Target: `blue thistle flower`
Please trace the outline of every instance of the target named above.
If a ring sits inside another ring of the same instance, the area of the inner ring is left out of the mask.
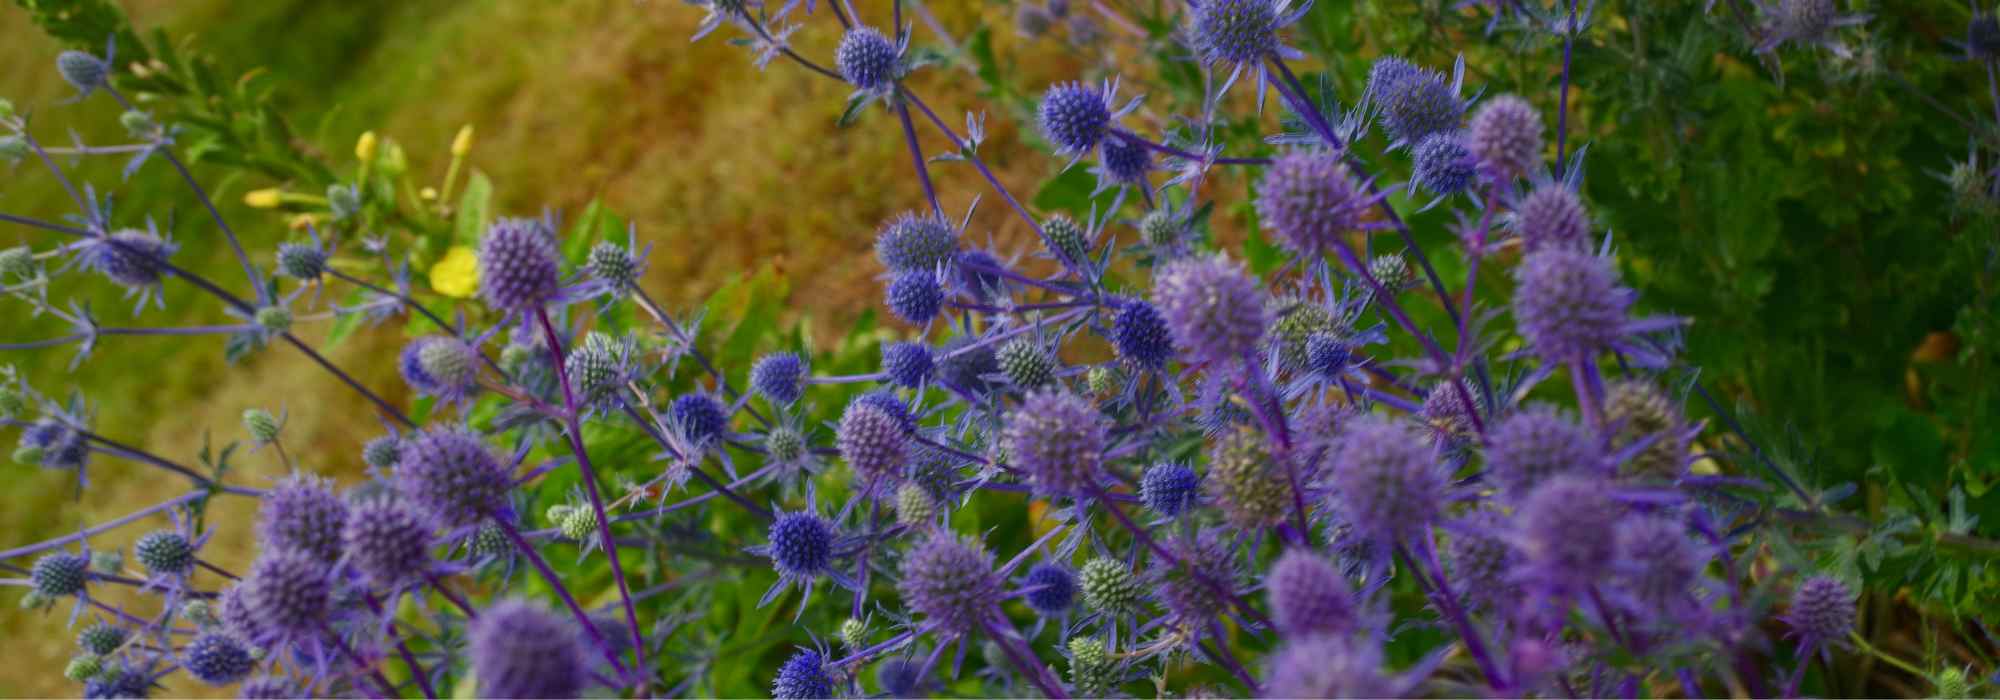
[[[398,500],[379,497],[365,500],[354,507],[341,534],[349,565],[378,591],[392,591],[406,583],[418,580],[432,567],[432,546],[436,539],[430,521]]]
[[[478,682],[478,694],[484,697],[505,698],[576,698],[586,686],[590,667],[575,620],[554,614],[539,605],[516,599],[506,599],[485,607],[467,626],[467,655]]]
[[[1169,264],[1156,276],[1153,293],[1154,301],[1172,333],[1175,347],[1189,360],[1212,365],[1230,365],[1257,348],[1268,325],[1268,315],[1263,291],[1257,280],[1234,261],[1220,254],[1210,257],[1179,260]]]
[[[1173,518],[1195,507],[1201,481],[1194,470],[1187,465],[1168,462],[1154,465],[1146,470],[1141,479],[1140,499],[1148,508],[1165,517]]]
[[[436,379],[430,376],[423,367],[422,354],[425,347],[437,337],[426,336],[415,339],[404,345],[398,356],[398,370],[405,383],[422,395],[433,396],[444,390],[443,385]]]
[[[1615,539],[1619,554],[1617,563],[1618,585],[1610,587],[1626,607],[1648,619],[1663,621],[1681,619],[1698,604],[1693,595],[1708,558],[1689,537],[1688,528],[1675,519],[1658,515],[1628,518],[1619,524]]]
[[[1353,177],[1338,153],[1320,151],[1305,151],[1280,156],[1266,169],[1258,187],[1256,205],[1262,227],[1277,234],[1278,241],[1291,251],[1308,255],[1318,255],[1334,248],[1344,234],[1375,227],[1364,219],[1378,199],[1368,195],[1364,186]]]
[[[953,283],[958,291],[976,299],[984,299],[1006,295],[1007,290],[1007,280],[994,270],[1005,269],[1004,264],[992,254],[981,250],[964,250],[955,256],[956,278]]]
[[[134,546],[135,557],[150,574],[157,576],[178,576],[187,574],[193,569],[195,562],[195,546],[185,536],[173,531],[161,530],[147,533],[137,540]]]
[[[899,656],[886,659],[877,667],[876,678],[881,691],[889,697],[923,697],[926,669],[916,660]]]
[[[362,452],[363,462],[369,466],[378,469],[392,469],[400,460],[400,455],[402,448],[402,441],[400,437],[395,435],[383,435],[375,438],[364,444]]]
[[[818,650],[802,649],[781,664],[772,686],[773,699],[782,700],[818,700],[835,697],[835,681],[827,669],[827,660]]]
[[[1517,270],[1517,285],[1513,308],[1520,332],[1537,355],[1552,363],[1586,362],[1590,357],[1613,346],[1625,333],[1628,309],[1634,299],[1631,291],[1619,286],[1617,274],[1609,260],[1582,251],[1552,248],[1527,254]]]
[[[690,393],[677,397],[671,404],[672,416],[682,435],[692,444],[698,446],[710,446],[726,435],[729,419],[726,409],[716,398],[705,393]]]
[[[106,59],[84,51],[69,50],[61,52],[58,56],[56,64],[59,75],[83,95],[87,95],[106,84],[112,68]]]
[[[267,492],[261,501],[257,526],[260,543],[267,548],[295,550],[312,556],[327,565],[339,559],[342,553],[340,534],[348,518],[347,504],[334,493],[329,480],[298,472],[284,480]]]
[[[1431,134],[1458,129],[1466,107],[1457,94],[1462,72],[1448,85],[1443,75],[1418,66],[1400,57],[1389,56],[1378,59],[1371,68],[1367,89],[1368,95],[1381,109],[1381,124],[1394,145],[1412,145]]]
[[[465,430],[445,427],[423,432],[406,442],[395,475],[395,491],[414,507],[431,515],[441,527],[452,529],[470,526],[506,510],[508,494],[512,491],[512,470],[492,453],[477,436]]]
[[[1610,496],[1610,484],[1604,479],[1575,474],[1559,474],[1546,479],[1521,502],[1511,540],[1519,554],[1517,579],[1537,585],[1542,594],[1575,592],[1606,578],[1617,559],[1616,531],[1627,510]]]
[[[1473,510],[1452,525],[1451,534],[1445,548],[1445,561],[1454,590],[1465,593],[1469,605],[1475,608],[1492,609],[1517,599],[1516,587],[1511,578],[1515,555],[1507,537],[1510,527],[1505,514],[1493,507],[1482,507]]]
[[[1590,249],[1591,226],[1589,217],[1577,193],[1565,185],[1552,183],[1542,185],[1521,199],[1511,217],[1512,227],[1530,252],[1555,248],[1577,251]]]
[[[907,553],[899,568],[898,591],[909,609],[924,616],[926,627],[950,636],[961,636],[982,630],[997,611],[1003,588],[993,568],[991,555],[974,540],[961,539],[946,532],[937,532]]]
[[[892,277],[885,290],[885,302],[897,316],[914,325],[925,326],[940,313],[945,299],[945,292],[934,273],[923,271],[911,271],[897,274]]]
[[[234,683],[246,677],[255,669],[256,663],[249,650],[242,642],[225,633],[207,632],[195,637],[183,651],[182,665],[192,676],[212,686],[222,686]]]
[[[944,383],[975,395],[986,393],[990,386],[989,377],[1000,372],[997,356],[991,343],[968,348],[978,341],[974,338],[962,336],[946,341],[938,350],[936,370],[938,378]]]
[[[167,270],[164,263],[178,251],[179,245],[152,232],[124,228],[105,237],[92,238],[78,245],[77,264],[101,275],[138,296],[142,305],[148,296],[154,295],[160,287],[162,276]]]
[[[235,619],[247,625],[238,632],[253,634],[252,640],[263,646],[319,639],[333,612],[332,590],[327,565],[311,553],[293,549],[266,549],[253,563],[249,573],[236,588],[237,596],[225,606],[225,619]]]
[[[155,686],[146,673],[128,668],[105,670],[85,682],[83,697],[87,699],[110,698],[147,698]]]
[[[753,389],[775,403],[790,404],[798,400],[802,395],[807,369],[803,360],[798,354],[786,352],[765,355],[752,366],[750,381]]]
[[[424,394],[436,397],[445,403],[458,403],[477,392],[477,373],[480,360],[478,352],[463,341],[451,336],[431,336],[417,339],[412,344],[422,343],[416,350],[416,363],[421,372],[421,378],[430,380],[429,387],[418,387],[414,381],[411,385]]]
[[[1852,589],[1840,579],[1824,575],[1815,575],[1799,583],[1792,593],[1789,610],[1781,617],[1804,644],[1815,647],[1831,643],[1842,643],[1854,627],[1857,611],[1856,596]]]
[[[1206,64],[1225,62],[1242,65],[1258,65],[1267,57],[1284,50],[1277,35],[1278,30],[1296,20],[1304,12],[1304,5],[1296,12],[1287,12],[1288,2],[1277,0],[1209,0],[1194,6],[1189,27],[1191,43]]]
[[[530,312],[556,299],[561,291],[561,276],[553,224],[546,219],[504,218],[493,223],[481,238],[477,257],[481,297],[494,309],[511,312]]]
[[[1100,150],[1101,164],[1097,170],[1100,177],[1100,190],[1110,185],[1145,187],[1146,175],[1153,168],[1152,153],[1148,146],[1136,140],[1114,134],[1103,140]]]
[[[277,267],[285,275],[301,281],[317,281],[326,271],[328,262],[328,254],[317,245],[290,243],[279,244],[276,254]]]
[[[1044,94],[1039,107],[1039,123],[1043,134],[1056,148],[1057,153],[1063,155],[1080,155],[1091,151],[1108,132],[1113,119],[1110,91],[1091,87],[1079,82],[1053,84]]]
[[[884,345],[882,349],[882,369],[887,378],[895,385],[907,388],[916,388],[929,379],[934,370],[933,357],[928,347],[919,342],[899,341]]]
[[[1603,459],[1598,440],[1587,430],[1550,405],[1537,404],[1515,412],[1496,423],[1487,433],[1484,453],[1489,474],[1505,492],[1523,497],[1553,475],[1569,473],[1599,475],[1603,473]]]
[[[1474,115],[1469,124],[1467,144],[1483,168],[1497,179],[1504,181],[1529,176],[1541,171],[1544,126],[1539,112],[1526,100],[1514,95],[1502,95],[1487,101]]]
[[[1022,583],[1024,589],[1031,589],[1024,598],[1029,607],[1044,616],[1060,615],[1068,611],[1074,603],[1077,595],[1077,585],[1074,573],[1068,569],[1056,564],[1045,562],[1030,568]]]
[[[635,234],[628,232],[628,241],[624,245],[608,240],[595,244],[587,254],[585,267],[591,276],[610,293],[622,294],[635,288],[639,279],[643,274],[650,246],[644,249],[638,247]]]
[[[881,406],[857,399],[849,404],[839,422],[837,432],[837,445],[840,455],[850,466],[858,477],[870,482],[894,478],[906,455],[906,436],[903,422]]]
[[[100,621],[86,628],[78,635],[77,644],[86,653],[100,657],[109,656],[118,650],[128,640],[128,633],[124,628]]]
[[[1165,321],[1155,307],[1143,300],[1134,300],[1121,307],[1114,320],[1113,343],[1120,357],[1137,366],[1149,369],[1161,369],[1174,353],[1173,339]]]
[[[1271,657],[1262,690],[1263,696],[1269,698],[1331,698],[1402,697],[1406,683],[1397,683],[1383,674],[1385,661],[1377,643],[1357,636],[1321,634],[1290,640]]]
[[[840,74],[860,91],[868,94],[885,95],[892,90],[899,73],[899,65],[902,49],[873,27],[858,26],[846,31],[836,51],[835,64]]]
[[[1017,467],[1029,474],[1038,493],[1054,496],[1082,495],[1096,486],[1107,439],[1107,422],[1090,401],[1060,388],[1029,393],[1015,410],[1007,414],[1001,440]]]
[[[796,512],[777,511],[767,534],[767,544],[746,548],[747,552],[770,559],[779,577],[759,602],[760,606],[767,605],[793,585],[799,586],[803,593],[801,609],[810,601],[816,579],[824,576],[845,587],[854,588],[855,583],[834,566],[834,560],[843,540],[836,532],[834,524],[816,513],[816,501],[809,495],[807,509]]]
[[[1357,606],[1345,575],[1324,557],[1306,550],[1292,549],[1285,552],[1272,566],[1264,580],[1274,625],[1287,639],[1316,634],[1343,634],[1356,628]]]
[[[1435,521],[1448,497],[1449,477],[1438,461],[1434,445],[1406,421],[1370,414],[1350,419],[1337,436],[1330,462],[1334,467],[1332,475],[1332,498],[1341,517],[1355,528],[1358,534],[1381,546],[1409,540]]]
[[[571,382],[579,403],[594,410],[612,410],[620,405],[622,393],[628,380],[635,374],[633,367],[634,344],[627,338],[614,336],[598,331],[591,331],[574,347],[565,360],[565,371]]]
[[[885,224],[876,239],[875,247],[878,259],[890,272],[933,272],[952,261],[958,250],[958,229],[951,221],[937,215],[906,212]]]
[[[913,430],[917,427],[916,420],[909,407],[890,390],[877,390],[865,393],[855,399],[856,402],[873,406],[882,410],[894,418],[906,433]]]
[[[1476,161],[1460,136],[1454,132],[1446,131],[1432,134],[1420,140],[1412,153],[1414,165],[1413,182],[1440,196],[1448,196],[1465,190],[1472,182],[1476,174]]]
[[[1351,366],[1354,359],[1354,350],[1352,345],[1334,333],[1318,332],[1307,336],[1305,347],[1305,366],[1312,373],[1324,379],[1331,380],[1337,379],[1346,373]]]

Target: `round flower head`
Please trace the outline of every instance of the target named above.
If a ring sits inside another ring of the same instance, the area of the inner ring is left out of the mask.
[[[1383,545],[1406,540],[1433,522],[1448,497],[1449,477],[1439,464],[1434,446],[1408,422],[1371,414],[1350,419],[1337,436],[1330,462],[1334,466],[1332,475],[1333,499],[1342,517],[1366,538]]]
[[[1112,122],[1112,111],[1108,95],[1105,91],[1076,82],[1054,84],[1044,94],[1039,107],[1039,122],[1043,135],[1057,147],[1057,153],[1066,155],[1088,153],[1105,136]]]
[[[939,502],[929,489],[915,482],[904,482],[896,491],[895,510],[897,522],[914,529],[930,528],[938,514]]]
[[[1277,234],[1277,241],[1293,252],[1310,255],[1320,254],[1335,247],[1343,234],[1366,228],[1365,217],[1374,200],[1354,178],[1337,153],[1322,151],[1306,151],[1280,156],[1266,169],[1259,186],[1256,205],[1262,227]]]
[[[723,405],[715,398],[705,393],[690,393],[678,397],[671,403],[671,412],[675,423],[689,442],[699,446],[706,446],[714,443],[724,436],[728,428],[729,417]]]
[[[97,656],[109,656],[118,650],[128,639],[127,631],[123,628],[102,622],[98,622],[84,629],[77,638],[77,644],[86,653]]]
[[[424,348],[438,338],[434,336],[426,336],[415,339],[404,345],[398,357],[398,369],[404,381],[421,395],[434,396],[443,391],[444,387],[423,368],[422,355]]]
[[[565,360],[565,371],[574,389],[580,404],[602,409],[610,409],[617,406],[630,371],[629,365],[633,351],[630,341],[597,331],[591,331],[574,347]]]
[[[1782,618],[1792,629],[1794,634],[1808,645],[1839,643],[1847,637],[1856,622],[1856,595],[1847,584],[1830,576],[1818,575],[1804,579],[1793,591],[1789,610]]]
[[[277,266],[285,275],[301,281],[309,281],[318,280],[324,273],[327,267],[328,257],[325,251],[316,245],[285,243],[279,246],[276,255]]]
[[[422,344],[417,351],[417,362],[424,376],[433,381],[429,390],[418,389],[446,401],[459,401],[477,390],[476,376],[479,359],[478,352],[462,341],[448,336],[434,336],[417,340]]]
[[[937,354],[937,376],[944,383],[975,395],[982,394],[989,389],[990,383],[987,377],[1000,372],[997,356],[991,343],[965,349],[978,340],[970,337],[960,336],[944,343]]]
[[[1609,481],[1577,474],[1558,474],[1547,479],[1526,497],[1519,507],[1512,539],[1520,558],[1518,564],[1523,570],[1520,577],[1557,591],[1571,590],[1603,579],[1615,561],[1617,550],[1615,532],[1627,509],[1611,497]]]
[[[1093,636],[1075,636],[1068,639],[1067,648],[1070,664],[1070,678],[1072,689],[1077,697],[1110,697],[1114,695],[1114,690],[1123,679],[1115,660],[1109,653],[1103,640]]]
[[[1250,529],[1274,525],[1282,521],[1291,503],[1288,483],[1265,447],[1262,434],[1246,427],[1221,434],[1209,452],[1209,471],[1203,483],[1209,501],[1220,507],[1228,524],[1233,528]]]
[[[924,326],[939,314],[945,301],[945,293],[934,273],[925,271],[911,271],[898,274],[891,278],[885,289],[885,302],[893,313],[913,325]]]
[[[935,368],[932,354],[927,346],[921,343],[905,341],[899,341],[884,345],[882,351],[882,371],[892,383],[905,388],[916,388],[930,378]]]
[[[105,59],[84,51],[69,50],[61,52],[57,58],[57,71],[63,79],[85,95],[97,88],[105,85],[111,69]]]
[[[1007,289],[1007,280],[996,271],[1004,268],[1002,262],[992,254],[981,250],[966,250],[955,255],[956,274],[953,283],[958,291],[976,299],[984,299],[1004,295]]]
[[[1484,507],[1471,511],[1455,525],[1446,546],[1445,555],[1454,589],[1465,592],[1471,607],[1492,609],[1516,599],[1515,588],[1510,578],[1514,560],[1513,551],[1506,538],[1508,525],[1505,515],[1495,508]]]
[[[1228,604],[1222,593],[1233,588],[1234,571],[1228,547],[1214,529],[1178,536],[1167,546],[1172,550],[1179,565],[1162,563],[1157,567],[1153,583],[1170,618],[1185,626],[1199,625],[1214,619]]]
[[[1527,101],[1515,95],[1502,95],[1487,101],[1470,120],[1467,144],[1481,166],[1489,173],[1502,180],[1526,177],[1540,171],[1543,145],[1543,123],[1539,112]]]
[[[1416,144],[1428,135],[1457,129],[1466,105],[1459,99],[1455,85],[1447,83],[1443,75],[1415,65],[1402,58],[1390,56],[1378,59],[1371,68],[1367,89],[1368,95],[1381,109],[1381,123],[1392,142],[1398,144]]]
[[[586,259],[586,268],[591,276],[602,282],[613,290],[620,292],[631,289],[636,286],[639,269],[639,262],[626,247],[611,241],[601,241],[591,248]]]
[[[1068,569],[1056,564],[1045,562],[1030,568],[1023,582],[1023,589],[1030,589],[1024,597],[1030,608],[1045,616],[1058,615],[1068,611],[1075,601],[1077,590],[1075,575]]]
[[[1304,368],[1323,379],[1335,379],[1345,374],[1354,358],[1353,347],[1351,343],[1332,333],[1324,332],[1318,332],[1308,335],[1304,347]]]
[[[1617,567],[1620,585],[1613,587],[1636,612],[1658,616],[1664,622],[1694,604],[1692,594],[1707,560],[1688,535],[1688,529],[1681,523],[1667,517],[1653,515],[1629,518],[1619,524],[1615,536],[1618,553]]]
[[[877,668],[876,676],[878,686],[887,697],[901,698],[912,697],[924,697],[923,685],[925,670],[921,663],[913,659],[897,656],[884,660]]]
[[[1284,7],[1273,0],[1209,0],[1194,7],[1191,19],[1190,34],[1195,48],[1205,63],[1259,64],[1267,56],[1277,52],[1280,47],[1277,31],[1288,20],[1283,15]]]
[[[1254,351],[1262,339],[1268,320],[1263,291],[1257,280],[1232,259],[1219,255],[1211,257],[1172,262],[1157,275],[1153,292],[1154,299],[1172,334],[1175,347],[1190,361],[1216,365],[1229,365]]]
[[[503,218],[493,223],[481,239],[477,256],[480,294],[489,306],[502,311],[517,312],[531,311],[554,299],[560,291],[561,279],[554,230],[549,222],[541,219]]]
[[[1421,416],[1434,428],[1448,436],[1464,435],[1471,431],[1471,423],[1454,381],[1446,380],[1435,384],[1427,394],[1420,411]]]
[[[395,489],[416,510],[430,514],[441,527],[452,529],[473,525],[506,508],[506,499],[512,487],[512,470],[492,453],[476,435],[459,429],[439,428],[421,433],[406,443],[396,473]]]
[[[829,571],[833,558],[834,529],[825,519],[811,512],[796,512],[782,515],[773,522],[768,533],[769,544],[766,549],[774,568],[784,577],[796,579],[810,579]]]
[[[1388,253],[1371,257],[1368,266],[1368,273],[1383,289],[1386,293],[1393,295],[1408,290],[1416,284],[1416,277],[1414,271],[1402,255],[1393,253]]]
[[[1512,308],[1520,331],[1536,354],[1550,362],[1581,362],[1609,347],[1622,336],[1632,298],[1630,290],[1620,287],[1610,260],[1579,251],[1550,249],[1527,254],[1517,271],[1517,289]]]
[[[1137,366],[1149,369],[1160,369],[1173,356],[1174,348],[1171,333],[1159,312],[1149,303],[1134,299],[1120,309],[1114,320],[1113,343],[1120,357]]]
[[[1323,635],[1308,636],[1289,641],[1271,657],[1261,693],[1268,698],[1344,698],[1397,697],[1402,694],[1383,673],[1384,660],[1376,642],[1349,635]]]
[[[147,698],[154,687],[147,674],[131,668],[115,668],[104,670],[84,683],[83,697],[87,699],[104,698]]]
[[[964,635],[980,631],[990,617],[997,614],[997,606],[1002,596],[1001,584],[993,569],[991,557],[976,541],[962,540],[948,533],[939,532],[917,545],[906,554],[900,566],[898,588],[900,595],[911,610],[925,616],[927,626],[947,635]]]
[[[772,696],[778,700],[818,700],[835,697],[835,681],[827,669],[827,659],[817,651],[809,649],[801,649],[781,665],[773,681]]]
[[[798,400],[802,395],[807,372],[804,360],[796,353],[782,352],[767,355],[759,359],[752,368],[750,378],[752,388],[775,403],[790,404]]]
[[[258,635],[255,641],[262,645],[318,638],[332,613],[332,597],[327,566],[310,553],[293,549],[267,549],[256,560],[238,588],[238,598],[225,606],[225,619],[249,620],[248,628],[238,630]]]
[[[1476,174],[1476,161],[1461,136],[1454,132],[1446,131],[1429,135],[1420,140],[1412,154],[1414,166],[1413,181],[1440,196],[1455,194],[1468,188]]]
[[[144,535],[134,545],[135,556],[150,574],[165,576],[185,575],[191,571],[194,565],[195,551],[193,544],[180,533],[161,529]]]
[[[1650,438],[1651,442],[1627,459],[1620,467],[1621,475],[1660,480],[1671,480],[1679,477],[1685,469],[1688,436],[1682,428],[1683,419],[1674,401],[1655,385],[1645,380],[1628,379],[1611,382],[1606,390],[1605,410],[1609,422],[1617,427],[1613,439],[1614,446],[1622,447]]]
[[[1095,487],[1107,438],[1107,422],[1089,400],[1059,388],[1029,393],[1019,406],[1007,415],[1001,441],[1017,467],[1029,474],[1038,493],[1054,496],[1080,495]]]
[[[886,224],[877,236],[875,247],[878,258],[887,270],[894,272],[931,272],[951,262],[957,252],[958,232],[952,222],[942,217],[930,214],[904,213]]]
[[[326,564],[331,564],[342,555],[341,532],[348,518],[347,504],[333,491],[331,481],[299,472],[282,481],[266,493],[259,508],[258,537],[263,547],[277,549],[292,549],[312,556]]]
[[[877,405],[857,399],[848,405],[838,425],[836,445],[841,456],[861,479],[867,481],[894,478],[906,455],[906,437],[903,423],[898,417]]]
[[[1140,499],[1148,508],[1165,517],[1175,517],[1194,507],[1201,481],[1193,469],[1186,465],[1174,463],[1160,463],[1148,468],[1141,479]]]
[[[1089,250],[1091,245],[1088,232],[1076,221],[1067,215],[1055,214],[1044,221],[1042,227],[1051,253],[1059,260],[1070,266],[1081,267],[1090,264]]]
[[[1188,231],[1187,224],[1168,210],[1153,210],[1140,219],[1138,226],[1142,239],[1154,252],[1169,256],[1180,251]]]
[[[506,599],[484,608],[468,625],[467,655],[478,682],[478,696],[499,698],[576,698],[582,693],[591,667],[576,624],[571,618],[554,614],[539,605],[516,599]]]
[[[225,633],[207,632],[195,637],[185,648],[182,655],[182,665],[191,675],[212,686],[222,686],[237,682],[247,676],[255,669],[256,663],[249,650],[242,642]]]
[[[1100,151],[1102,162],[1099,171],[1105,181],[1113,184],[1143,186],[1147,172],[1152,168],[1152,152],[1144,143],[1118,135],[1112,135],[1103,141]]]
[[[1488,474],[1504,491],[1515,496],[1525,496],[1541,483],[1554,475],[1567,473],[1600,475],[1603,460],[1597,440],[1589,431],[1564,415],[1555,407],[1545,404],[1536,404],[1510,414],[1495,424],[1487,434],[1484,452]]]
[[[1144,591],[1125,562],[1110,558],[1100,557],[1089,561],[1079,570],[1078,583],[1085,605],[1091,609],[1113,617],[1121,616],[1134,610],[1144,595]]]
[[[178,245],[149,232],[135,229],[124,229],[111,234],[108,238],[95,238],[83,244],[79,258],[81,266],[100,274],[115,283],[128,288],[149,288],[158,286],[166,268],[162,263],[170,258],[178,249]]]
[[[1013,386],[1023,389],[1033,389],[1048,385],[1055,380],[1056,360],[1037,340],[1021,337],[1003,344],[995,354],[1002,372]]]
[[[1591,227],[1587,212],[1577,194],[1563,184],[1546,184],[1532,191],[1519,202],[1512,217],[1512,225],[1529,252],[1555,248],[1570,250],[1587,250],[1590,246]]]
[[[884,94],[890,91],[897,76],[900,51],[896,45],[872,27],[858,26],[846,31],[836,51],[836,66],[842,77],[862,91],[871,93]]]
[[[71,658],[65,665],[63,673],[64,677],[70,680],[80,682],[89,680],[105,670],[104,661],[101,657],[88,654],[83,654]]]
[[[399,462],[402,445],[401,439],[394,435],[384,435],[373,439],[363,445],[362,455],[364,463],[377,469],[387,469],[392,468]]]
[[[403,584],[420,578],[432,565],[431,546],[436,538],[428,520],[398,500],[377,497],[365,500],[354,507],[342,534],[350,565],[377,591],[393,590]]]
[[[1283,554],[1273,565],[1265,579],[1266,592],[1269,598],[1272,619],[1279,632],[1290,639],[1319,633],[1338,634],[1352,630],[1356,623],[1356,604],[1346,578],[1334,565],[1323,557],[1306,550],[1292,549]]]

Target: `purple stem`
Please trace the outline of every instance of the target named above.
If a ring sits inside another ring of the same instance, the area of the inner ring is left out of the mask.
[[[380,686],[381,691],[360,683],[355,684],[366,691],[371,698],[382,698],[396,695],[394,684],[390,683],[377,667],[368,663],[341,637],[329,627],[321,622],[320,631],[332,644],[358,668],[366,669],[368,676]]]
[[[239,261],[260,302],[267,305],[272,303],[269,289],[258,283],[259,277],[239,239],[203,188],[185,165],[174,153],[172,149],[162,143],[157,150],[172,166],[197,197],[225,236],[233,252]],[[107,83],[102,88],[128,112],[135,108],[121,93]]]
[[[1148,532],[1133,521],[1113,499],[1109,498],[1101,487],[1092,486],[1090,495],[1107,509],[1122,526],[1133,534],[1139,542],[1172,565],[1180,567],[1194,579],[1235,606],[1250,620],[1265,627],[1270,624],[1268,617],[1247,602],[1239,595],[1181,560],[1150,536]]]
[[[1483,641],[1482,637],[1461,606],[1438,560],[1429,532],[1417,541],[1422,558],[1421,562],[1410,560],[1420,581],[1440,610],[1457,629],[1462,640],[1480,668],[1490,687],[1504,695],[1509,686]],[[1407,551],[1404,558],[1409,559]]]
[[[410,671],[410,675],[414,678],[425,698],[435,699],[437,695],[430,682],[426,673],[409,649],[395,628],[392,622],[386,626],[386,634],[393,641],[398,653]],[[365,596],[366,602],[376,615],[386,617],[386,613],[377,597],[372,593]]]
[[[1565,156],[1567,129],[1567,110],[1569,99],[1569,87],[1571,79],[1571,65],[1574,37],[1576,33],[1576,0],[1570,0],[1568,10],[1568,19],[1564,27],[1565,35],[1559,103],[1557,137],[1558,150],[1555,163],[1555,176],[1561,178],[1566,170]]]
[[[1070,697],[1064,690],[1061,683],[1031,650],[1023,645],[1017,631],[1003,619],[991,619],[984,623],[988,634],[1002,650],[1012,664],[1041,690],[1045,697],[1061,699]],[[997,611],[992,617],[999,618]]]
[[[940,118],[919,98],[913,93],[898,86],[898,94],[917,107],[953,144],[993,187],[1003,199],[1036,233],[1039,239],[1052,250],[1058,249],[1034,216],[1025,209],[979,157],[968,148],[951,127]]]
[[[896,110],[915,169],[921,182],[927,199],[937,217],[946,218],[930,175],[910,117],[907,104],[899,101],[896,105]],[[896,31],[901,32],[900,23]]]
[[[1271,163],[1273,159],[1258,157],[1232,158],[1216,158],[1211,161],[1198,154],[1148,139],[1126,130],[1112,127],[1111,132],[1115,135],[1161,153],[1178,157],[1192,161],[1236,165],[1265,165]]]
[[[468,602],[447,586],[445,582],[433,574],[425,573],[425,579],[430,586],[464,613],[468,619],[477,619],[477,614]]]
[[[605,656],[620,677],[627,673],[617,654],[598,628],[596,623],[580,606],[558,576],[523,537],[514,525],[499,517],[489,516],[490,520],[499,526],[516,548],[544,578],[565,604],[592,642]]]

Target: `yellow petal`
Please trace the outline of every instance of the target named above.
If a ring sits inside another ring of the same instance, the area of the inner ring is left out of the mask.
[[[451,154],[456,157],[463,157],[468,154],[472,145],[474,131],[472,126],[468,124],[460,128],[451,145]]]
[[[371,163],[375,158],[378,146],[378,138],[374,132],[370,131],[363,133],[357,140],[355,151],[357,159],[362,163]]]
[[[262,209],[275,208],[281,204],[283,192],[279,189],[273,188],[269,188],[251,191],[245,194],[243,202],[248,206]]]
[[[429,271],[429,284],[435,291],[453,298],[469,298],[476,292],[479,276],[476,255],[470,246],[453,246]]]

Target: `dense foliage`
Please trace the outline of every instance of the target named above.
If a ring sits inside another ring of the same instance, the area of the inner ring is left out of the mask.
[[[266,97],[271,77],[236,81],[160,36],[144,42],[109,0],[20,1],[42,28],[76,47],[51,60],[82,104],[0,108],[0,157],[59,182],[72,211],[60,220],[0,212],[31,244],[0,252],[0,277],[27,327],[67,333],[5,339],[8,350],[117,352],[117,335],[183,336],[226,353],[301,352],[370,402],[388,432],[363,446],[289,443],[282,404],[244,415],[242,443],[175,457],[92,432],[93,414],[130,399],[45,390],[61,378],[7,375],[0,410],[19,435],[13,461],[86,475],[93,459],[133,460],[186,478],[190,491],[73,535],[3,551],[27,606],[69,615],[82,649],[64,672],[92,697],[239,684],[243,695],[926,695],[1611,695],[1981,694],[2000,686],[1989,614],[2000,597],[1995,265],[2000,255],[2000,32],[1991,9],[1939,1],[1866,8],[1836,0],[1645,2],[1017,3],[1010,27],[953,33],[919,4],[703,2],[700,40],[737,42],[768,70],[804,70],[853,87],[846,106],[828,105],[829,138],[903,141],[927,198],[882,224],[873,252],[887,324],[866,317],[829,342],[787,325],[812,308],[768,274],[747,274],[695,314],[671,313],[644,290],[649,257],[645,228],[596,203],[570,214],[495,211],[469,126],[449,145],[443,181],[423,186],[399,144],[369,132],[331,158],[298,139]],[[73,182],[69,162],[122,158],[126,176],[163,168],[202,205],[194,218],[126,208],[116,182]],[[243,201],[286,218],[292,239],[260,249],[217,209],[190,162],[273,182]],[[394,402],[320,353],[357,333],[403,333],[393,366],[417,401]],[[1050,176],[1034,193],[1010,192],[991,171],[1001,121],[1047,154]],[[126,143],[54,145],[48,120],[116,104]],[[1074,75],[1031,85],[995,47],[996,31],[1074,58]],[[922,73],[976,82],[988,104],[949,118],[911,86]],[[235,573],[201,557],[213,528],[255,528],[260,554]],[[125,290],[134,322],[61,296],[72,275]],[[372,478],[345,490],[313,473],[321,450],[361,455]],[[246,450],[273,453],[294,475],[255,486],[229,472]],[[969,211],[1002,206],[1033,239],[993,244]],[[144,325],[167,300],[214,310],[207,325]],[[212,522],[205,507],[215,498],[257,498],[256,523]],[[973,168],[991,191],[941,191],[932,170]],[[794,32],[839,32],[837,50],[808,57],[788,43]],[[182,246],[224,246],[224,268],[183,268]],[[106,604],[96,592],[124,586],[154,593],[144,609]]]

